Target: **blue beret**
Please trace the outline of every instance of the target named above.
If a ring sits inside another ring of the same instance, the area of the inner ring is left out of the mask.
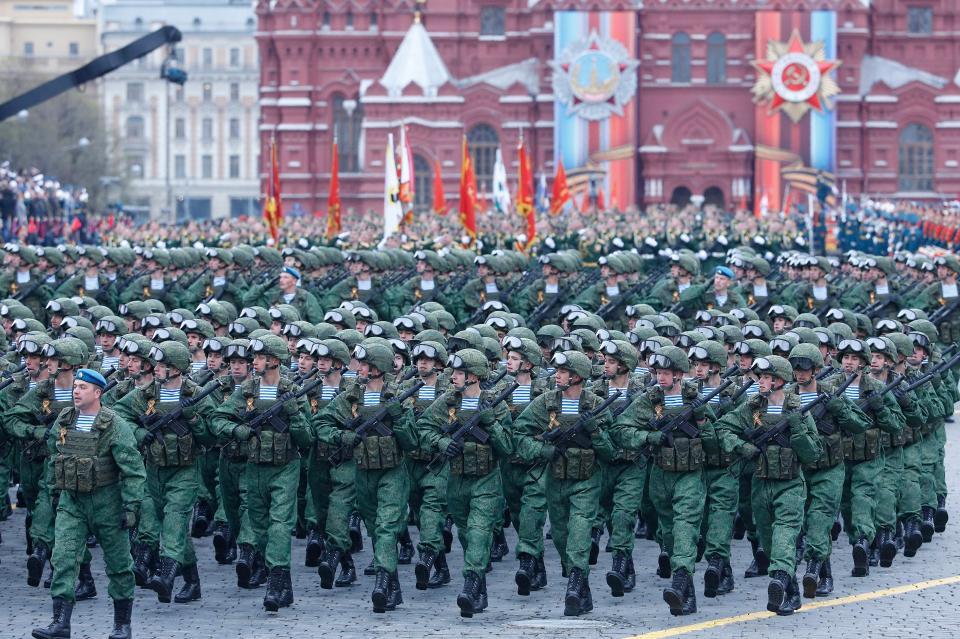
[[[282,269],[282,272],[290,275],[299,281],[301,279],[301,275],[299,271],[295,268],[290,266],[287,266]]]
[[[80,368],[76,374],[76,379],[93,384],[103,389],[107,384],[105,377],[100,373],[91,369],[85,368]]]
[[[721,265],[715,268],[714,273],[724,276],[730,279],[735,279],[735,275],[733,271],[729,268],[725,266]]]

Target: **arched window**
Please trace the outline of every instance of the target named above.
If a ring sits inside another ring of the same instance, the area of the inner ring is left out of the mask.
[[[726,38],[722,33],[714,32],[707,37],[707,84],[723,84],[726,79]]]
[[[414,205],[416,211],[430,211],[433,204],[433,173],[430,163],[420,155],[415,154],[413,157],[414,173],[414,186],[415,190]]]
[[[711,186],[706,189],[703,195],[704,198],[703,205],[713,205],[721,209],[723,208],[725,203],[723,190],[719,187],[715,186]]]
[[[140,116],[131,116],[127,118],[125,127],[126,133],[126,138],[135,140],[143,138],[144,134],[144,119]]]
[[[692,194],[691,190],[685,186],[675,187],[671,195],[670,203],[679,207],[685,207],[690,201]]]
[[[357,98],[347,99],[343,94],[337,93],[332,96],[334,122],[333,123],[334,133],[338,142],[339,169],[344,172],[352,173],[360,171],[360,141],[362,129],[363,108]]]
[[[480,192],[491,192],[496,153],[499,143],[498,133],[491,126],[484,124],[479,124],[471,129],[467,134],[468,148],[472,160],[477,181],[477,187]]]
[[[934,191],[934,152],[932,131],[924,125],[913,123],[906,126],[901,132],[899,140],[899,191]]]
[[[677,83],[689,83],[691,78],[691,40],[689,35],[683,32],[677,32],[672,39],[672,82]]]

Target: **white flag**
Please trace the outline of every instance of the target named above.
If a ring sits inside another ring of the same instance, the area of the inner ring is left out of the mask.
[[[399,198],[399,184],[394,146],[393,134],[388,134],[388,143],[385,155],[385,183],[384,206],[384,232],[381,246],[398,229],[403,215],[402,205]]]
[[[509,213],[511,208],[511,200],[507,182],[507,175],[500,148],[496,150],[496,157],[493,175],[492,186],[494,207],[499,212],[503,214]]]

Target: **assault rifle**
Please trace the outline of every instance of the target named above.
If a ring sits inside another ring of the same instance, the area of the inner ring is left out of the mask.
[[[444,434],[448,435],[456,444],[462,444],[467,436],[471,437],[481,444],[485,444],[489,439],[489,435],[485,429],[480,426],[480,415],[482,411],[493,408],[506,400],[520,385],[515,382],[489,402],[483,405],[463,423],[457,427],[457,422],[452,423],[448,429],[444,429]],[[427,470],[432,470],[436,463],[449,461],[450,457],[446,454],[446,450],[436,454],[427,466]],[[438,470],[442,468],[442,463]]]
[[[573,293],[577,293],[587,287],[593,284],[599,277],[599,270],[586,275],[582,275],[568,285],[561,285],[556,295],[550,297],[550,299],[546,299],[537,306],[530,315],[527,321],[528,325],[533,326],[540,326],[541,321],[545,318],[550,316],[554,308],[561,303],[561,300],[569,296]]]
[[[960,307],[960,299],[957,300],[948,305],[945,305],[931,313],[928,317],[929,321],[936,324],[941,322],[955,313]]]
[[[685,406],[681,411],[654,421],[655,430],[661,433],[666,442],[672,446],[674,431],[679,430],[689,437],[694,438],[699,436],[699,428],[694,424],[690,420],[696,410],[708,404],[711,400],[733,384],[733,380],[728,378],[708,394],[698,398]]]
[[[542,437],[544,443],[553,445],[559,453],[572,446],[587,448],[591,447],[590,434],[586,429],[586,425],[604,411],[621,397],[622,391],[617,391],[593,409],[582,414],[573,426],[567,429],[557,428],[545,432]]]
[[[246,424],[255,435],[259,435],[264,425],[269,422],[275,432],[281,433],[289,431],[289,424],[278,418],[278,414],[282,409],[286,402],[305,396],[323,383],[322,378],[313,381],[296,391],[289,391],[278,397],[275,403],[261,413],[255,412],[249,412],[244,418]]]
[[[816,407],[811,408],[811,413],[816,422],[818,430],[823,434],[828,436],[833,434],[836,431],[832,422],[823,422],[819,421],[826,409],[826,402],[843,394],[848,386],[849,386],[857,375],[852,374],[847,376],[839,388],[832,394],[821,393],[817,399],[824,398]]]
[[[925,384],[943,372],[951,368],[960,362],[960,353],[958,353],[949,359],[944,358],[935,366],[926,373],[912,381],[906,386],[902,388],[895,388],[894,393],[900,395],[908,393]],[[957,345],[953,345],[947,352],[954,350]]]
[[[187,283],[181,286],[185,292],[211,270],[207,267],[204,267]]]
[[[896,294],[892,293],[888,295],[886,299],[877,301],[867,306],[862,312],[872,319],[878,315],[891,303],[901,300],[919,284],[919,281],[916,281]]]
[[[648,288],[658,279],[664,274],[661,270],[648,276],[647,278],[640,281],[622,293],[616,296],[597,309],[596,314],[602,318],[606,319],[613,314],[634,295]]]
[[[27,298],[37,290],[41,286],[45,285],[47,279],[37,275],[37,279],[32,284],[15,295],[13,299],[21,301]],[[52,276],[55,278],[64,270],[62,266],[54,272]]]
[[[685,304],[685,301],[676,301],[668,310],[670,313],[677,314],[682,311]],[[703,295],[707,293],[712,289],[714,285],[714,281],[711,279],[705,286],[699,295]]]
[[[181,437],[189,434],[189,429],[181,419],[184,410],[197,404],[212,393],[216,389],[214,385],[200,391],[192,396],[181,400],[178,406],[169,412],[162,414],[154,414],[142,417],[142,426],[148,430],[147,437],[154,438],[166,428],[170,428],[177,436]]]
[[[504,369],[495,377],[491,380],[484,381],[480,383],[481,389],[485,390],[489,390],[495,387],[507,374],[507,370]]]
[[[783,417],[769,429],[757,428],[745,434],[752,444],[762,451],[764,447],[773,442],[783,446],[790,446],[788,435],[790,416],[788,415]],[[844,393],[845,389],[852,383],[856,376],[851,373],[834,394],[822,394],[810,402],[801,407],[799,411],[801,415],[807,414],[816,407]]]
[[[855,402],[858,407],[862,409],[866,407],[872,397],[876,395],[881,396],[881,397],[892,390],[903,381],[902,377],[894,374],[891,381],[878,391],[874,393],[869,393],[861,397]]]
[[[388,413],[388,406],[395,403],[402,403],[417,393],[425,384],[421,381],[417,381],[405,392],[388,400],[372,415],[366,418],[359,415],[345,424],[343,428],[355,432],[355,440],[352,446],[340,445],[332,455],[332,459],[341,459],[343,454],[354,447],[365,437],[372,432],[382,437],[390,437],[394,432],[382,422]]]

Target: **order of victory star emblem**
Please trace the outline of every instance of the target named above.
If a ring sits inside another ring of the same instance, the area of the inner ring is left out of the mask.
[[[556,60],[548,62],[553,70],[553,88],[556,99],[567,106],[571,113],[587,120],[602,120],[614,115],[623,115],[623,106],[636,94],[638,60],[630,58],[628,51],[622,44],[612,39],[598,35],[597,31],[592,31],[587,38],[570,44],[560,54]]]
[[[759,73],[752,90],[754,103],[769,103],[769,114],[782,109],[795,124],[799,122],[811,108],[821,112],[832,109],[833,105],[831,98],[840,92],[839,86],[829,73],[841,65],[839,60],[826,60],[823,41],[804,43],[798,31],[794,30],[788,42],[768,41],[766,60],[752,62]]]

